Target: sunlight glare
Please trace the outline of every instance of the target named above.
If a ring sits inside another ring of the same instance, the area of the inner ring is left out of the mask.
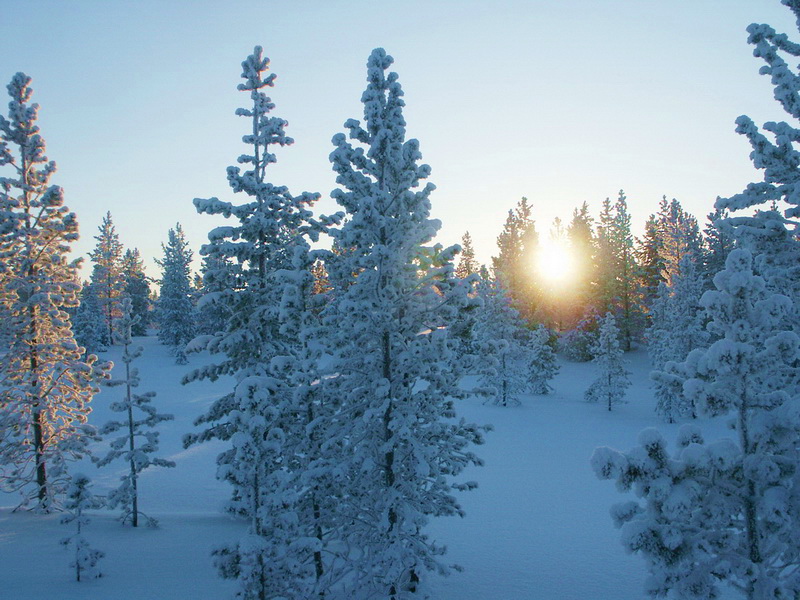
[[[575,262],[570,248],[566,244],[551,240],[547,240],[542,242],[538,250],[535,261],[535,265],[537,276],[548,283],[565,283],[573,278],[575,267]]]

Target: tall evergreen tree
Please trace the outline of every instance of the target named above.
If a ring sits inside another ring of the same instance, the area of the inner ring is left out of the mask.
[[[565,323],[570,327],[574,327],[581,319],[590,305],[593,293],[593,284],[596,279],[596,267],[597,251],[595,242],[594,225],[587,203],[585,201],[580,208],[576,208],[573,212],[572,218],[566,230],[567,241],[573,258],[574,269],[573,300],[569,317]]]
[[[62,188],[48,183],[57,167],[45,157],[45,143],[36,124],[38,105],[29,103],[32,95],[29,76],[18,72],[7,87],[11,99],[8,118],[0,116],[0,164],[7,172],[0,187],[0,256],[3,308],[11,334],[9,347],[0,364],[0,483],[4,490],[21,491],[24,502],[35,500],[39,510],[50,510],[55,494],[64,491],[67,482],[66,461],[83,455],[94,430],[87,424],[90,400],[98,390],[96,381],[103,375],[92,354],[83,360],[81,349],[74,340],[67,308],[76,306],[79,287],[75,273],[76,263],[67,261],[70,244],[78,239],[78,222],[64,204]]]
[[[524,319],[531,321],[538,307],[538,292],[533,273],[533,261],[538,245],[538,235],[532,215],[532,207],[524,196],[514,209],[509,211],[503,230],[497,239],[498,256],[492,258],[494,275],[509,292],[516,308]]]
[[[671,286],[673,278],[679,273],[679,265],[685,256],[691,255],[696,264],[702,260],[702,240],[697,222],[694,216],[683,210],[679,200],[673,199],[668,202],[665,195],[660,202],[658,217],[658,224],[661,247],[661,256],[664,267],[663,278]]]
[[[123,247],[120,241],[111,217],[111,213],[107,212],[99,228],[99,235],[93,237],[97,242],[94,250],[88,254],[93,264],[91,282],[101,307],[104,317],[106,329],[103,341],[105,345],[112,345],[114,340],[114,323],[121,315],[121,302],[125,288],[125,283],[122,271],[122,255]]]
[[[402,91],[396,72],[385,72],[394,60],[382,49],[375,49],[367,61],[367,88],[362,97],[365,123],[352,119],[344,123],[350,135],[336,134],[331,159],[340,187],[332,195],[349,214],[345,224],[331,232],[341,248],[350,249],[340,256],[335,281],[347,281],[324,312],[325,324],[330,328],[326,340],[332,377],[322,379],[328,401],[340,403],[340,417],[327,438],[345,448],[342,466],[346,488],[337,506],[351,552],[347,557],[350,574],[343,582],[353,597],[410,598],[424,570],[448,571],[437,557],[445,551],[423,532],[430,517],[464,514],[451,490],[472,488],[474,484],[454,484],[447,478],[458,475],[467,465],[480,462],[468,448],[483,439],[479,428],[455,419],[454,399],[464,396],[458,384],[462,373],[460,360],[452,351],[447,326],[469,302],[469,286],[455,279],[451,260],[457,248],[428,247],[440,224],[430,218],[431,183],[419,187],[431,169],[416,162],[421,158],[418,140],[405,140]]]
[[[475,258],[474,249],[472,245],[472,239],[468,230],[462,238],[462,247],[455,273],[457,277],[462,279],[479,272],[479,266]]]
[[[235,218],[237,224],[212,230],[201,252],[205,258],[204,283],[221,320],[219,328],[198,339],[198,347],[207,348],[217,361],[194,371],[184,381],[232,375],[235,381],[233,390],[216,401],[195,424],[207,426],[203,432],[185,437],[185,445],[218,438],[231,444],[218,458],[218,476],[234,487],[228,510],[248,519],[247,535],[237,543],[215,549],[215,563],[223,577],[238,579],[241,598],[290,598],[294,600],[322,596],[336,579],[334,565],[335,550],[330,549],[333,528],[329,503],[334,501],[329,475],[336,460],[319,456],[327,443],[325,427],[334,419],[318,398],[319,345],[309,343],[317,335],[309,321],[315,312],[310,304],[314,258],[305,238],[316,239],[328,220],[315,221],[309,209],[319,194],[291,195],[286,187],[273,185],[265,180],[266,167],[277,159],[270,149],[294,143],[285,133],[286,121],[268,115],[274,106],[263,90],[274,85],[275,74],[268,74],[269,62],[258,45],[243,63],[241,90],[249,93],[253,107],[237,110],[237,114],[252,120],[252,132],[242,138],[251,150],[238,160],[248,168],[228,167],[228,180],[233,190],[251,197],[239,206],[213,198],[193,200],[198,212]]]
[[[159,326],[158,338],[162,343],[172,347],[179,364],[186,362],[183,353],[184,346],[195,336],[195,316],[190,279],[190,270],[192,255],[179,222],[175,228],[169,230],[167,244],[162,246],[164,258],[156,263],[163,269],[159,298],[156,304],[156,315]]]
[[[665,266],[663,257],[662,240],[659,230],[659,223],[655,215],[651,214],[646,222],[643,237],[637,241],[637,248],[635,252],[638,266],[639,289],[643,304],[646,308],[650,309],[658,294],[660,284],[665,281],[664,276]]]
[[[150,291],[149,282],[144,270],[144,264],[138,249],[127,249],[122,257],[121,269],[124,282],[124,297],[130,299],[133,321],[131,335],[136,336],[147,336],[147,327],[150,320]]]

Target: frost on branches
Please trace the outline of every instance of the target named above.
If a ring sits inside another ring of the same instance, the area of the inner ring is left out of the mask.
[[[349,133],[334,135],[331,159],[340,187],[331,194],[349,215],[343,227],[331,231],[337,245],[345,251],[331,259],[332,302],[323,311],[327,350],[332,356],[329,375],[322,380],[327,401],[338,405],[338,418],[327,426],[327,445],[339,448],[343,493],[337,505],[339,531],[346,542],[346,577],[342,580],[343,594],[360,598],[411,598],[419,589],[424,571],[449,572],[440,559],[445,550],[423,532],[431,516],[463,515],[452,490],[473,488],[475,484],[451,481],[467,466],[481,462],[468,448],[483,441],[481,428],[456,419],[454,400],[465,394],[458,386],[463,368],[453,350],[447,326],[474,300],[467,295],[470,286],[455,278],[452,259],[457,249],[428,245],[441,224],[430,218],[431,183],[420,185],[430,172],[428,165],[420,165],[419,141],[405,139],[402,91],[396,72],[386,72],[394,60],[381,48],[374,50],[367,61],[367,88],[363,95],[364,122],[352,119],[344,123]]]
[[[96,461],[98,466],[104,466],[119,458],[128,463],[129,472],[121,477],[122,484],[109,494],[107,504],[109,508],[122,507],[121,522],[130,521],[135,528],[139,523],[139,515],[143,516],[149,526],[156,526],[157,522],[139,510],[138,496],[139,474],[150,467],[175,467],[175,462],[151,456],[158,451],[159,433],[154,430],[158,423],[174,419],[173,415],[159,413],[151,403],[156,393],[137,394],[132,391],[140,382],[138,370],[130,364],[142,355],[143,347],[132,348],[132,330],[138,318],[133,316],[132,301],[126,297],[122,303],[122,316],[117,323],[118,341],[123,347],[122,359],[125,366],[125,379],[107,381],[108,386],[125,386],[125,398],[110,405],[111,411],[125,414],[125,421],[109,421],[99,431],[103,436],[120,431],[125,432],[110,443],[111,448],[104,458]]]
[[[767,292],[764,280],[752,272],[752,255],[739,248],[728,255],[726,269],[713,278],[717,290],[704,293],[701,302],[711,320],[709,329],[720,337],[707,350],[694,350],[681,366],[685,379],[682,390],[708,415],[732,414],[738,439],[725,439],[706,445],[695,427],[684,426],[679,437],[677,453],[669,457],[664,440],[654,429],[642,431],[638,447],[627,453],[598,447],[591,461],[599,478],[615,479],[620,490],[633,489],[641,500],[616,505],[611,514],[622,529],[623,545],[646,558],[651,574],[646,587],[653,597],[718,598],[722,580],[749,600],[796,598],[800,592],[800,496],[797,440],[800,435],[800,416],[798,390],[798,336],[780,326],[792,302],[785,296]]]
[[[613,405],[626,402],[624,398],[626,390],[631,384],[626,370],[622,351],[619,344],[619,333],[613,313],[608,312],[604,318],[600,320],[599,336],[596,343],[592,348],[593,358],[592,362],[597,366],[598,375],[584,394],[586,401],[604,403],[610,412]]]
[[[66,494],[66,499],[64,506],[66,513],[60,520],[61,524],[71,524],[75,526],[75,532],[71,535],[61,539],[60,543],[66,547],[74,549],[74,559],[69,566],[75,569],[76,581],[80,582],[82,578],[99,578],[101,574],[97,566],[99,560],[105,556],[104,552],[91,547],[84,536],[84,530],[91,520],[85,515],[85,511],[103,507],[103,502],[92,494],[90,488],[91,482],[89,478],[82,474],[75,474],[72,478]]]
[[[233,224],[214,228],[201,252],[204,256],[204,286],[208,292],[200,301],[201,307],[209,307],[219,320],[212,331],[195,339],[193,349],[205,348],[218,360],[194,371],[183,382],[229,375],[237,381],[233,390],[215,402],[194,424],[207,427],[199,433],[186,436],[185,445],[219,438],[231,445],[219,455],[217,477],[229,482],[233,488],[228,510],[247,519],[249,532],[237,542],[215,549],[215,563],[223,577],[238,579],[238,597],[304,599],[323,595],[335,579],[331,567],[332,513],[336,496],[330,487],[338,460],[336,444],[327,448],[335,455],[322,456],[328,442],[324,428],[333,419],[319,400],[319,345],[310,342],[317,337],[310,297],[314,281],[311,271],[316,255],[309,250],[309,240],[315,241],[329,220],[314,220],[310,209],[318,194],[304,193],[294,197],[286,188],[265,181],[266,166],[277,161],[270,148],[294,143],[284,132],[286,121],[268,115],[274,106],[262,89],[273,86],[275,74],[268,74],[269,61],[258,46],[244,62],[240,90],[248,92],[253,106],[236,112],[252,122],[252,132],[242,138],[250,151],[238,159],[247,169],[228,167],[228,180],[233,190],[250,198],[239,206],[213,198],[193,200],[198,212],[232,218]]]
[[[0,364],[0,483],[4,491],[21,491],[24,504],[33,499],[39,510],[50,511],[56,494],[64,491],[67,481],[65,461],[82,457],[94,431],[87,423],[90,401],[98,390],[97,383],[104,375],[93,354],[82,360],[83,350],[74,340],[67,309],[77,306],[79,284],[75,274],[76,264],[67,260],[71,243],[79,237],[77,219],[64,204],[61,188],[48,183],[57,166],[45,157],[45,143],[36,124],[38,105],[29,103],[32,94],[29,77],[18,72],[7,87],[11,99],[8,119],[0,115],[0,167],[4,175],[0,180],[0,300],[9,339],[8,350]]]

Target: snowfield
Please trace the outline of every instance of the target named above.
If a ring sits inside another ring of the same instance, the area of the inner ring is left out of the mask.
[[[594,365],[560,360],[561,371],[552,383],[556,392],[547,396],[523,396],[521,406],[502,408],[471,399],[460,404],[460,413],[469,421],[495,426],[478,452],[486,466],[469,469],[461,480],[477,479],[479,489],[458,495],[467,517],[438,519],[428,530],[433,537],[448,546],[447,560],[465,568],[447,579],[429,575],[427,592],[435,600],[642,600],[646,573],[643,559],[625,554],[609,515],[611,504],[627,499],[608,481],[597,480],[588,463],[595,447],[607,445],[626,451],[634,446],[640,429],[656,426],[672,445],[680,425],[662,424],[655,414],[647,354],[641,350],[626,354],[632,382],[626,403],[609,411],[602,405],[584,403],[582,394],[594,377]],[[180,376],[208,359],[201,355],[189,356],[190,365],[176,366],[167,349],[151,337],[134,339],[146,349],[138,364],[142,380],[138,392],[157,391],[153,404],[162,412],[175,414],[175,420],[160,424],[162,456],[177,462],[176,468],[145,471],[140,481],[141,510],[160,521],[160,529],[123,527],[109,511],[94,512],[85,534],[92,546],[107,553],[100,563],[103,578],[75,583],[68,553],[58,542],[70,532],[57,515],[42,516],[13,510],[16,497],[0,494],[0,597],[4,600],[217,600],[233,596],[235,583],[218,578],[209,553],[215,545],[236,539],[246,527],[220,511],[230,489],[215,479],[215,458],[223,446],[218,442],[182,449],[181,436],[193,430],[192,421],[232,385],[230,380],[180,385]],[[77,468],[93,479],[95,494],[105,494],[125,469],[121,462],[99,470],[88,462]],[[105,390],[93,400],[92,423],[99,426],[115,416],[107,406],[123,392],[118,388]],[[727,435],[725,420],[701,418],[696,421],[709,441]],[[115,347],[101,357],[120,365],[121,348]]]

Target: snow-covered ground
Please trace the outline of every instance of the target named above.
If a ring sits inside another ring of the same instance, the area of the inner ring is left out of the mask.
[[[627,395],[629,402],[609,412],[603,406],[584,403],[582,396],[593,376],[593,365],[563,362],[551,396],[524,396],[520,407],[501,408],[470,400],[460,405],[462,415],[473,422],[494,424],[486,445],[478,450],[487,465],[470,470],[463,478],[478,480],[480,489],[459,495],[467,517],[441,519],[431,524],[430,534],[449,548],[448,560],[465,567],[448,578],[429,577],[429,593],[434,600],[642,600],[645,569],[643,559],[625,554],[609,516],[610,505],[624,499],[611,482],[597,480],[588,463],[595,446],[607,445],[625,450],[634,447],[639,430],[655,425],[673,442],[679,426],[661,423],[654,414],[654,402],[648,381],[649,363],[643,350],[627,354],[633,384]],[[243,527],[219,510],[228,494],[227,486],[215,480],[215,458],[222,446],[211,442],[183,451],[182,434],[193,430],[192,422],[220,394],[229,389],[230,381],[179,384],[181,376],[193,365],[202,364],[206,356],[190,356],[190,366],[178,366],[154,337],[136,338],[146,349],[138,364],[143,379],[139,392],[155,390],[158,411],[173,413],[176,420],[160,424],[162,455],[177,462],[175,469],[155,469],[143,475],[140,486],[142,511],[159,519],[160,529],[133,529],[116,521],[116,513],[95,512],[85,537],[107,555],[100,563],[103,578],[75,583],[68,552],[57,542],[69,532],[56,515],[40,516],[21,511],[12,514],[15,497],[0,495],[0,597],[4,600],[216,600],[232,596],[234,585],[217,577],[210,558],[211,547],[238,536]],[[121,463],[99,470],[88,463],[79,466],[95,483],[94,493],[105,493],[125,468]],[[107,407],[122,392],[118,389],[106,389],[93,401],[92,423],[101,425],[114,416]],[[702,419],[698,423],[710,439],[726,435],[723,421]],[[102,356],[121,365],[119,347]]]

